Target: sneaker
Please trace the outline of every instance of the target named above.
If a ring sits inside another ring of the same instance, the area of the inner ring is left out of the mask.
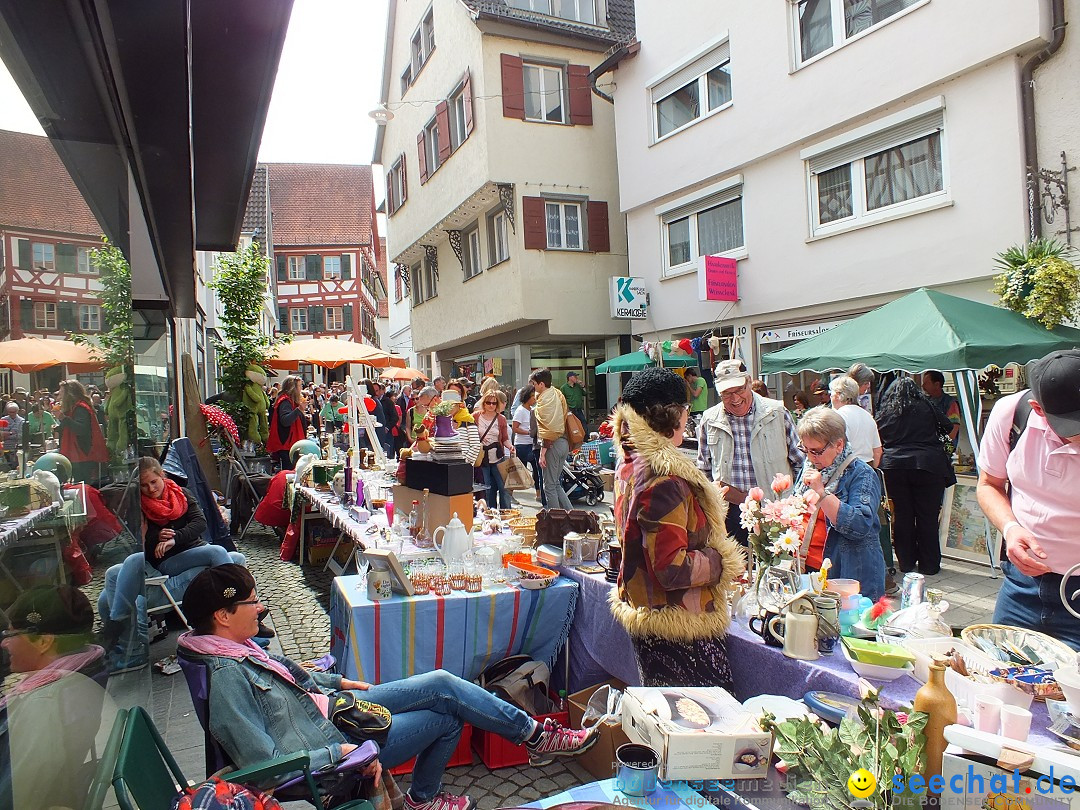
[[[579,755],[588,750],[598,739],[597,726],[589,729],[575,730],[564,727],[549,717],[544,722],[539,739],[535,742],[525,742],[529,755],[530,765],[537,766],[549,763],[555,757],[571,757]]]
[[[408,810],[472,810],[475,806],[474,800],[465,795],[456,795],[446,792],[442,792],[425,802],[419,802],[413,799],[410,793],[406,793],[404,797],[404,807]]]
[[[900,592],[900,587],[892,574],[887,574],[885,580],[885,591],[886,595],[892,596]]]

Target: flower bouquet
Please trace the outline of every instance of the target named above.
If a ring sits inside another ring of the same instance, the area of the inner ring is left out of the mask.
[[[777,474],[770,487],[778,498],[766,501],[764,491],[758,486],[750,490],[746,499],[740,506],[740,525],[749,532],[749,543],[759,567],[759,576],[767,568],[789,560],[797,570],[799,565],[799,551],[812,509],[819,497],[811,489],[801,495],[778,497],[791,488],[793,479],[788,475]]]
[[[430,408],[429,412],[435,416],[452,416],[457,410],[460,405],[459,401],[441,401]]]

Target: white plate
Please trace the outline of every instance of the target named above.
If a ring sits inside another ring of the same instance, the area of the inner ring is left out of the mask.
[[[767,711],[774,715],[779,722],[803,716],[810,717],[816,716],[803,702],[779,695],[760,695],[748,699],[743,702],[743,706],[756,717],[760,716],[763,711]]]

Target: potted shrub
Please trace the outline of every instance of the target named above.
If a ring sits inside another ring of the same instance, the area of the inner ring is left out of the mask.
[[[1058,241],[1046,238],[1039,238],[1022,246],[1015,245],[997,256],[995,263],[1000,273],[995,279],[993,290],[1000,298],[1002,305],[1044,325],[1048,330],[1076,319],[1080,302],[1080,273],[1072,260],[1073,254],[1069,247]]]

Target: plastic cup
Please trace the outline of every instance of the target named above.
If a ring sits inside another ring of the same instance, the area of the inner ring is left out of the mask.
[[[1025,742],[1028,737],[1032,720],[1032,712],[1020,707],[1009,705],[1003,705],[1000,710],[1000,716],[1001,734],[1007,738]]]
[[[393,501],[388,499],[385,503],[385,511],[388,525],[393,527],[394,521],[394,506]]]
[[[1003,701],[998,698],[987,695],[980,695],[975,698],[974,704],[975,726],[977,730],[993,734],[997,734],[1001,725],[1003,709]]]

